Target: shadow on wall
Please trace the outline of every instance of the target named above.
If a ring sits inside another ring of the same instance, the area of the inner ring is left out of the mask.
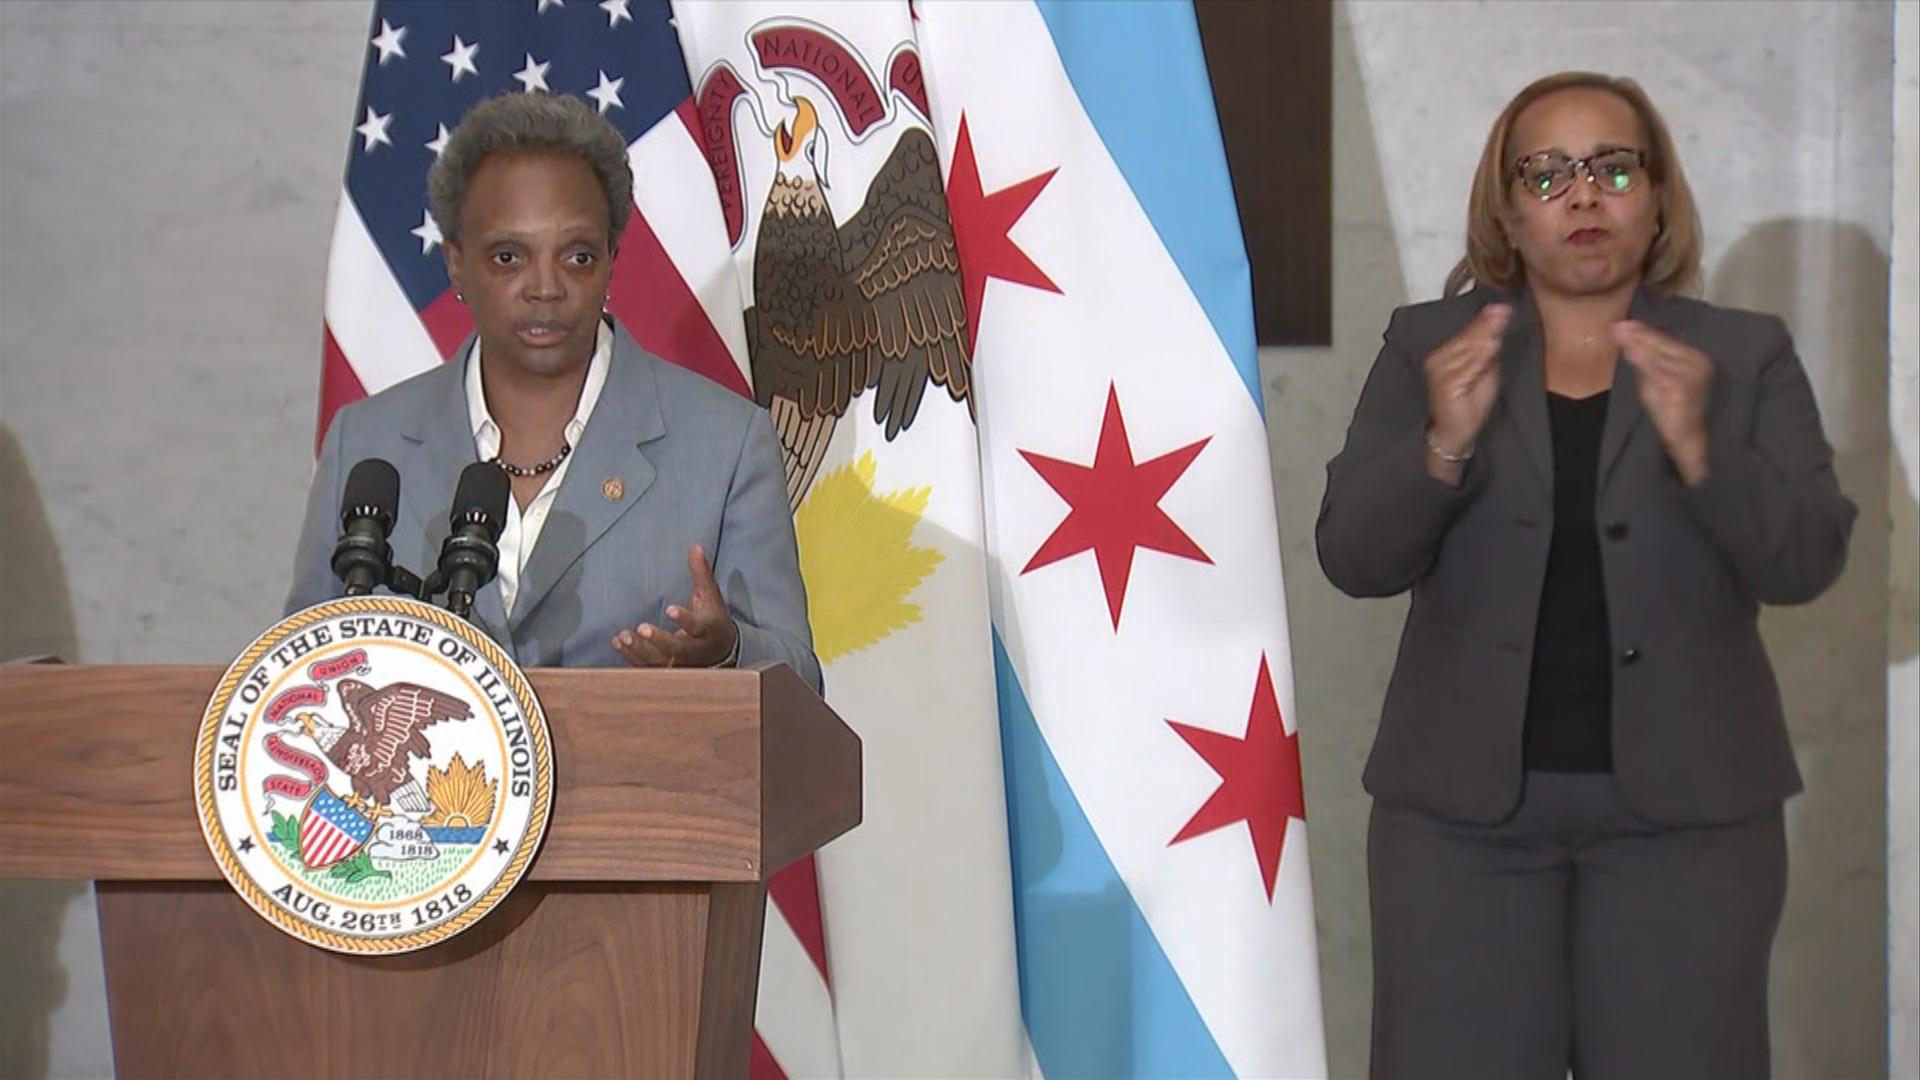
[[[1711,275],[1706,300],[1783,316],[1801,306],[1824,310],[1841,351],[1833,356],[1808,355],[1820,347],[1804,337],[1806,327],[1794,327],[1797,347],[1808,366],[1832,367],[1839,375],[1828,384],[1835,392],[1822,397],[1828,440],[1835,442],[1843,488],[1863,510],[1855,535],[1854,558],[1879,556],[1875,572],[1886,569],[1886,554],[1861,548],[1868,533],[1886,523],[1876,516],[1884,510],[1894,523],[1911,523],[1918,512],[1909,482],[1896,484],[1901,506],[1883,506],[1889,443],[1887,397],[1890,377],[1888,327],[1889,258],[1866,230],[1856,225],[1811,219],[1776,219],[1751,228],[1727,252]],[[1908,660],[1920,652],[1920,629],[1905,627],[1902,639],[1893,643],[1892,660]],[[1835,415],[1834,404],[1846,411]]]
[[[65,909],[86,887],[83,883],[0,880],[0,1074],[13,1079],[48,1075],[52,1014],[67,995],[67,975],[58,953]],[[0,661],[39,654],[77,659],[78,640],[67,581],[43,505],[19,442],[10,428],[0,424],[0,525],[6,534],[4,558],[0,558]]]
[[[1772,984],[1775,1071],[1782,1076],[1885,1076],[1886,846],[1885,664],[1916,655],[1913,627],[1904,627],[1906,641],[1887,641],[1889,619],[1888,258],[1865,228],[1822,219],[1779,219],[1758,224],[1735,242],[1711,274],[1707,300],[1808,321],[1791,327],[1802,362],[1814,376],[1841,487],[1859,508],[1846,572],[1831,590],[1811,605],[1765,609],[1761,625],[1778,678],[1807,790],[1788,804],[1791,862],[1788,904],[1775,945]],[[1904,482],[1891,518],[1911,526],[1917,510]]]

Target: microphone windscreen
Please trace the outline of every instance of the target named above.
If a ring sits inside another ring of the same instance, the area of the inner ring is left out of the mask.
[[[359,462],[350,470],[343,493],[341,506],[343,530],[348,518],[354,516],[372,516],[378,519],[383,534],[389,530],[397,512],[400,482],[397,471],[392,464],[382,459],[370,458]]]
[[[504,528],[508,500],[511,495],[509,478],[497,465],[487,462],[474,462],[465,467],[458,480],[450,520],[456,530],[462,522],[484,521],[491,540],[497,541]]]

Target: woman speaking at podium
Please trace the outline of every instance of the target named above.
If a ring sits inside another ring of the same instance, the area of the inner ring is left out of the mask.
[[[395,562],[423,572],[433,567],[446,535],[456,480],[471,462],[492,462],[511,478],[496,577],[475,594],[472,618],[524,666],[716,666],[780,661],[820,689],[779,452],[769,420],[752,402],[644,351],[605,311],[613,258],[632,207],[632,177],[621,133],[583,102],[571,96],[514,92],[479,104],[460,121],[428,175],[428,196],[452,284],[471,311],[476,334],[452,361],[340,410],[326,436],[312,486],[287,605],[290,612],[343,594],[331,565],[345,480],[354,463],[375,458],[391,462],[401,477],[401,507],[389,536]]]
[[[1768,1074],[1767,960],[1787,887],[1782,802],[1801,787],[1757,618],[1759,604],[1808,602],[1841,573],[1855,510],[1838,488],[1808,380],[1779,319],[1683,299],[1701,257],[1698,217],[1666,124],[1632,81],[1572,72],[1528,85],[1493,124],[1470,191],[1466,256],[1449,281],[1448,298],[1395,311],[1342,450],[1331,462],[1317,535],[1321,563],[1334,585],[1355,596],[1413,595],[1365,781],[1375,800],[1368,849],[1375,968],[1372,1072],[1379,1077],[1763,1077]]]

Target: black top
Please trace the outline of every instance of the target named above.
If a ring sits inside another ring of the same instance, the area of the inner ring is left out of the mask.
[[[1524,760],[1526,769],[1556,772],[1611,772],[1610,716],[1612,692],[1611,644],[1595,510],[1599,449],[1610,393],[1605,391],[1578,400],[1551,393],[1547,395],[1553,447],[1554,525],[1537,622],[1525,723]]]

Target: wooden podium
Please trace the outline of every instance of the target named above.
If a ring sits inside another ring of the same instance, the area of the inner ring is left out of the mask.
[[[859,739],[786,667],[734,671],[532,670],[527,674],[549,720],[556,774],[553,810],[543,846],[519,887],[480,923],[446,943],[388,958],[337,955],[281,934],[231,891],[205,848],[191,792],[196,728],[223,668],[0,666],[0,876],[95,881],[117,1072],[122,1077],[493,1077],[746,1075],[768,876],[860,822]]]

